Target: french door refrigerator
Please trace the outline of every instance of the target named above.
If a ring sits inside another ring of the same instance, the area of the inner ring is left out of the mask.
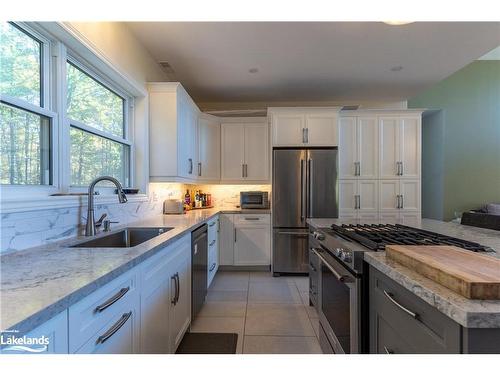
[[[276,276],[281,273],[307,273],[309,268],[308,255],[308,237],[307,218],[338,218],[338,173],[337,148],[287,149],[273,149],[273,197],[272,201],[273,243],[273,272]]]

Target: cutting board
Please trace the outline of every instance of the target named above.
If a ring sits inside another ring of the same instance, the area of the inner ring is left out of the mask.
[[[391,259],[440,284],[452,290],[469,299],[500,299],[500,259],[466,250],[453,246],[417,246],[395,245],[386,245],[386,256]]]

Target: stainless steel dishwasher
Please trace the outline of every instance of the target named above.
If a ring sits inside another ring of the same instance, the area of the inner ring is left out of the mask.
[[[208,253],[207,224],[204,224],[192,232],[192,297],[191,312],[192,322],[194,320],[201,309],[204,303],[207,293]]]

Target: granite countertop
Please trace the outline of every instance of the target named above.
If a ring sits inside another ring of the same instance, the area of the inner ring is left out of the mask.
[[[494,300],[474,300],[468,299],[439,284],[396,262],[387,258],[385,252],[373,252],[367,251],[364,256],[365,261],[405,288],[437,309],[464,327],[473,328],[500,328],[500,301]],[[413,226],[423,229],[479,243],[491,247],[497,253],[486,253],[491,256],[500,257],[500,232],[492,230],[462,225],[458,223],[446,222],[428,219],[422,219],[420,224]],[[359,223],[355,220],[329,219],[309,219],[309,224],[317,228],[327,227],[332,224]],[[377,223],[374,221],[370,222],[364,221],[362,223]]]
[[[87,238],[81,237],[19,251],[0,256],[1,265],[0,308],[0,332],[11,328],[25,333],[30,331],[133,267],[150,257],[167,245],[219,213],[270,213],[270,210],[243,210],[232,207],[224,207],[189,211],[185,214],[175,215],[162,215],[125,225],[129,227],[172,227],[173,229],[139,245],[132,248],[74,248],[68,247]],[[125,226],[116,226],[110,234],[121,229]]]

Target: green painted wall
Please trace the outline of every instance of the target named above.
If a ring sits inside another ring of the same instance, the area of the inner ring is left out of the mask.
[[[455,213],[478,207],[489,202],[500,202],[500,60],[482,60],[474,62],[437,84],[427,91],[408,101],[408,108],[427,108],[441,111],[423,118],[422,167],[422,184],[423,216],[446,220],[452,219]],[[440,210],[443,217],[438,217]]]

